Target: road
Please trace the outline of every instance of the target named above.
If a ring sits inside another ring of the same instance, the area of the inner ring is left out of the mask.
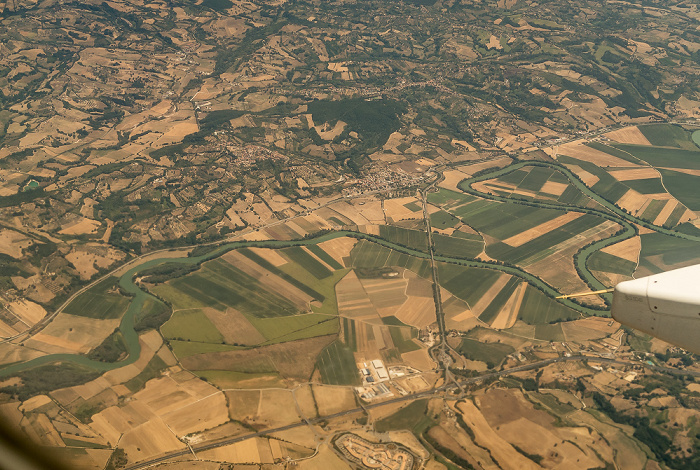
[[[606,358],[596,356],[574,355],[576,356],[552,358],[499,371],[490,372],[459,380],[426,391],[393,398],[379,403],[372,403],[341,412],[314,418],[307,419],[287,425],[198,445],[192,445],[184,449],[126,467],[125,470],[136,470],[151,466],[176,458],[233,444],[257,437],[262,437],[296,428],[362,412],[368,409],[372,409],[427,397],[459,389],[462,393],[464,386],[478,383],[486,380],[504,377],[520,372],[542,368],[555,363],[578,361],[590,361],[623,366],[641,366],[658,372],[700,377],[700,372],[682,370],[658,366],[653,366],[645,363]],[[451,397],[456,400],[463,398],[464,393]]]

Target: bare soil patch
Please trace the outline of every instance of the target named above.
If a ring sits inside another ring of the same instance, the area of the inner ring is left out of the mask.
[[[652,145],[640,130],[639,130],[637,126],[633,126],[606,133],[604,136],[614,141],[625,144],[645,145],[650,146]]]
[[[217,329],[222,335],[227,343],[234,344],[252,345],[261,343],[265,341],[265,337],[257,330],[243,314],[233,308],[229,308],[224,312],[211,308],[206,308],[202,311],[212,322]]]

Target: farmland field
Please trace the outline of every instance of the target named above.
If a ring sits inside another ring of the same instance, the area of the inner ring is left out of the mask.
[[[198,342],[203,343],[223,343],[223,337],[213,324],[201,310],[185,310],[183,311],[176,311],[171,318],[161,327],[161,331],[166,339],[173,339]]]
[[[482,252],[484,244],[482,239],[477,235],[471,235],[470,238],[464,238],[454,235],[461,232],[456,232],[451,236],[433,234],[433,239],[435,246],[435,254],[443,256],[461,258],[474,258]]]
[[[664,169],[660,169],[661,173],[663,177],[664,185],[668,188],[668,192],[676,198],[689,209],[695,211],[700,210],[700,191],[697,190],[700,183],[700,176],[690,175],[685,173]]]
[[[578,318],[579,315],[574,311],[560,304],[556,301],[548,297],[540,291],[528,285],[520,310],[517,317],[529,324],[546,324],[557,321],[563,321]]]
[[[468,338],[463,338],[458,348],[459,352],[469,359],[484,362],[488,364],[489,368],[493,368],[502,362],[506,356],[516,351],[512,346],[500,343],[486,343]]]
[[[67,313],[74,315],[98,319],[110,319],[119,318],[127,309],[129,303],[129,299],[119,294],[117,290],[118,278],[114,277],[110,277],[92,287],[84,294],[79,296],[70,303],[64,310]]]
[[[426,251],[428,247],[427,233],[422,230],[411,230],[399,227],[387,225],[381,225],[379,228],[380,237],[397,244],[409,247],[421,251]]]
[[[604,252],[598,251],[589,257],[588,262],[588,268],[592,270],[600,271],[624,275],[631,276],[636,267],[636,263]]]
[[[317,367],[321,373],[321,377],[324,383],[332,385],[360,385],[359,374],[354,358],[353,354],[349,347],[339,341],[335,341],[325,348],[319,356],[316,363]]]

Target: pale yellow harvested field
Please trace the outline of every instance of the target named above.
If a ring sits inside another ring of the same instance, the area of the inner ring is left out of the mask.
[[[687,389],[692,392],[696,392],[700,393],[700,384],[698,383],[692,383],[687,385]]]
[[[269,290],[273,292],[284,292],[287,299],[293,303],[298,308],[306,311],[309,307],[309,302],[313,300],[310,296],[277,275],[272,273],[237,251],[232,251],[222,256],[221,258],[245,273],[256,279]]]
[[[240,344],[249,345],[258,344],[264,342],[265,338],[250,322],[244,315],[235,309],[229,308],[224,312],[211,308],[206,308],[201,310],[212,322],[216,328],[222,335],[227,343],[232,344]]]
[[[658,216],[654,219],[653,223],[658,226],[663,226],[663,225],[671,214],[681,203],[675,200],[668,200],[665,204]]]
[[[345,470],[350,470],[353,468],[347,463],[335,454],[336,453],[324,445],[319,450],[318,454],[313,458],[301,461],[297,463],[297,468],[300,470],[315,470],[322,469]]]
[[[317,445],[314,432],[307,426],[306,426],[296,428],[271,434],[271,437],[292,443],[296,445],[303,446],[311,449],[315,449]]]
[[[19,402],[7,402],[9,403],[0,404],[0,415],[4,419],[6,424],[15,428],[19,428],[20,423],[24,417],[22,413],[18,408]]]
[[[17,259],[21,257],[26,248],[33,244],[32,240],[22,233],[12,230],[4,228],[0,230],[0,253],[6,254]]]
[[[638,235],[634,237],[626,240],[619,243],[608,246],[601,250],[602,252],[616,256],[636,263],[638,259],[641,248],[641,239]]]
[[[582,323],[586,320],[578,320],[574,322],[566,322],[562,323],[562,331],[567,341],[582,343],[589,341],[603,338],[612,333],[591,326],[593,325]]]
[[[199,397],[193,396],[181,389],[178,383],[174,381],[171,377],[163,377],[149,380],[142,390],[133,395],[133,399],[148,407],[151,412],[156,415],[161,416],[173,411],[184,407],[196,402]]]
[[[199,458],[201,459],[235,463],[272,463],[272,459],[262,461],[258,446],[258,440],[264,441],[264,443],[267,447],[267,440],[262,438],[253,438],[241,442],[198,453]]]
[[[659,178],[660,176],[659,171],[654,168],[650,167],[637,167],[639,168],[627,169],[618,169],[609,171],[610,174],[616,179],[623,182],[633,180],[644,179]]]
[[[353,201],[363,217],[373,224],[381,224],[385,223],[385,218],[382,206],[382,201],[371,199],[365,199]]]
[[[226,400],[222,392],[201,399],[192,404],[171,412],[162,416],[162,420],[166,423],[171,430],[181,437],[191,433],[197,432],[223,424],[228,421],[228,416]]]
[[[155,353],[142,339],[140,339],[141,351],[139,358],[137,361],[129,365],[109,371],[102,376],[113,385],[121,384],[137,376],[153,357]]]
[[[435,362],[431,359],[427,349],[419,349],[421,350],[412,351],[405,353],[401,355],[403,361],[408,365],[412,367],[421,371],[425,371],[432,370],[436,366]]]
[[[630,189],[617,201],[617,205],[627,210],[634,215],[640,215],[648,205],[651,200],[647,195],[643,195],[634,190]]]
[[[8,309],[24,323],[29,326],[34,325],[46,315],[46,310],[39,305],[31,301],[24,299],[11,302],[7,307]]]
[[[106,337],[110,335],[119,324],[120,319],[100,320],[61,313],[43,330],[25,342],[26,345],[49,353],[72,352],[86,353],[103,342]]]
[[[578,141],[559,146],[557,150],[557,154],[564,155],[593,163],[601,167],[635,167],[637,165],[587,146],[582,142]]]
[[[580,167],[576,165],[566,164],[566,166],[580,178],[587,186],[591,187],[599,181],[598,177],[584,170]]]
[[[124,449],[130,462],[136,462],[144,460],[169,452],[186,448],[185,444],[180,441],[168,428],[161,420],[157,419],[147,422],[125,433],[119,442],[119,447]]]
[[[104,377],[98,377],[98,378],[84,384],[72,387],[73,391],[81,397],[86,400],[91,398],[97,395],[112,386]]]
[[[32,433],[39,439],[35,439],[35,442],[40,442],[45,445],[62,447],[65,445],[60,437],[60,435],[51,422],[47,415],[40,413],[36,414],[30,415],[28,422],[23,420],[22,424],[27,431],[30,426],[31,429],[30,433]]]
[[[476,438],[475,440],[477,444],[490,450],[492,456],[497,461],[505,468],[520,469],[536,469],[541,468],[531,460],[525,457],[514,449],[509,443],[502,438],[493,430],[479,410],[471,400],[464,400],[457,405],[457,409],[461,412],[464,420],[470,428],[474,431]]]
[[[294,397],[300,408],[301,412],[305,418],[313,417],[317,416],[316,409],[313,397],[313,393],[310,385],[303,385],[293,390]]]
[[[343,216],[351,220],[353,224],[358,225],[366,225],[372,223],[364,217],[360,211],[362,206],[355,206],[345,201],[340,201],[327,207],[337,212]]]
[[[500,274],[496,280],[484,294],[475,304],[471,309],[474,316],[480,316],[483,312],[507,283],[510,280],[511,276],[503,274]]]
[[[306,252],[306,254],[313,258],[321,264],[331,271],[334,271],[335,269],[323,260],[320,258],[314,253],[309,250],[308,247],[301,247],[302,250]]]
[[[52,403],[52,399],[46,395],[37,395],[23,402],[19,408],[22,412],[27,413],[33,411],[38,408],[47,404]]]
[[[503,240],[503,242],[513,247],[518,247],[526,243],[565,225],[570,222],[582,216],[584,213],[576,212],[569,212],[537,226],[519,233],[507,239]]]
[[[443,172],[444,179],[437,185],[440,187],[454,191],[459,192],[458,184],[463,180],[471,176],[470,174],[457,170],[451,170]]]
[[[59,233],[69,235],[92,234],[96,233],[101,224],[99,221],[93,220],[82,217],[77,220],[73,222],[67,224],[63,226]]]
[[[458,167],[459,170],[465,173],[469,176],[471,176],[475,173],[485,169],[493,168],[497,167],[500,168],[511,164],[513,160],[507,157],[503,157],[495,159],[469,165],[469,164]]]
[[[273,266],[278,267],[288,263],[288,260],[281,255],[278,250],[268,248],[264,248],[250,247],[248,249],[273,265]]]
[[[629,127],[606,133],[604,136],[612,140],[620,143],[640,145],[646,145],[650,146],[651,144],[641,131],[635,126],[633,127]]]
[[[564,183],[560,183],[552,181],[547,181],[540,190],[540,192],[557,196],[561,196],[566,189],[569,185]]]
[[[497,329],[504,329],[512,327],[516,323],[518,313],[524,297],[528,283],[523,282],[518,285],[513,293],[503,307],[498,315],[491,324],[491,327]]]
[[[6,323],[4,321],[0,320],[0,337],[5,338],[9,338],[14,336],[18,334],[19,332],[18,330],[12,327]],[[23,331],[26,328],[22,328]]]
[[[397,277],[388,279],[363,279],[360,281],[365,292],[376,309],[387,308],[392,309],[404,303],[408,299],[405,293],[407,284],[407,280],[402,278]]]
[[[343,259],[349,256],[350,252],[357,242],[356,238],[342,237],[323,242],[318,245],[321,248],[338,262],[339,264],[344,265]]]
[[[392,314],[401,321],[406,324],[419,328],[423,328],[436,321],[435,312],[435,305],[432,298],[424,297],[409,296],[404,304],[398,307]]]
[[[294,400],[294,396],[290,390],[271,389],[262,391],[255,422],[267,428],[279,427],[288,424],[299,422],[301,419],[297,412],[296,406]]]
[[[589,446],[596,446],[594,440],[588,436],[588,432],[581,428],[579,433],[571,433],[574,441],[578,446],[566,441],[546,427],[525,418],[520,418],[499,426],[499,435],[509,442],[517,446],[526,452],[547,457],[545,461],[550,459],[561,468],[595,468],[604,466],[604,462],[599,460]],[[556,449],[558,455],[555,459],[550,457],[552,449]],[[580,448],[586,448],[588,452],[583,452]],[[585,443],[589,445],[584,447]]]
[[[413,211],[404,205],[413,203],[422,207],[421,202],[416,198],[411,196],[402,198],[388,199],[384,201],[384,208],[387,218],[391,218],[391,220],[395,222],[400,220],[417,219],[422,218],[422,210]]]
[[[99,254],[86,250],[76,250],[66,255],[65,259],[73,265],[79,273],[83,280],[88,280],[99,272],[97,268],[107,268],[116,261],[124,258],[123,254],[111,249],[107,256]]]
[[[355,408],[356,405],[354,392],[352,388],[339,386],[320,385],[314,384],[312,388],[319,412],[320,416],[328,415]]]
[[[598,420],[591,414],[583,410],[576,410],[568,416],[576,422],[593,429],[603,436],[605,436],[605,441],[599,441],[597,444],[597,449],[604,458],[608,458],[606,454],[614,455],[614,461],[618,468],[643,469],[647,461],[645,453],[641,450],[636,441],[622,432],[617,426],[605,423]],[[608,450],[608,446],[614,448],[614,453]],[[608,445],[602,445],[606,440]]]

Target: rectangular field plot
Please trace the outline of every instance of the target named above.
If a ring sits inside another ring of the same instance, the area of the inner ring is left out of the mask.
[[[433,234],[433,239],[435,246],[435,253],[442,256],[464,258],[474,258],[482,252],[484,245],[483,240],[478,235],[474,235],[470,239],[454,236],[449,236]]]
[[[560,304],[532,286],[528,286],[518,315],[518,318],[529,324],[548,324],[552,322],[570,320],[578,318],[579,314],[573,310]]]
[[[411,230],[395,226],[381,225],[379,228],[380,237],[397,244],[415,249],[421,251],[427,251],[428,245],[427,235],[425,231]]]
[[[455,296],[465,301],[471,306],[475,305],[486,293],[502,274],[496,270],[476,268],[471,268],[443,263],[439,263],[439,272],[440,284]]]
[[[562,211],[538,208],[515,203],[500,203],[490,202],[473,212],[466,210],[471,206],[476,204],[476,202],[463,207],[453,213],[475,229],[488,235],[500,240],[506,239],[524,231],[545,223],[562,215]]]
[[[338,333],[339,329],[339,321],[337,317],[325,315],[312,314],[308,314],[289,316],[270,318],[262,318],[250,317],[250,321],[260,333],[264,336],[266,340],[263,344],[269,344],[327,335]]]
[[[318,279],[323,279],[331,275],[332,272],[329,268],[309,254],[303,247],[297,246],[280,250],[284,255],[288,257],[291,261],[296,263],[302,267]]]
[[[500,364],[509,354],[515,353],[515,348],[507,344],[499,343],[486,343],[468,338],[463,338],[457,350],[467,358],[471,360],[486,362],[490,369]]]
[[[668,188],[668,192],[677,199],[689,209],[695,211],[700,211],[700,192],[698,188],[700,184],[700,176],[697,176],[670,170],[660,169],[661,173],[663,177],[664,185]]]
[[[640,270],[645,271],[638,273],[645,275],[649,273],[660,273],[675,268],[700,263],[700,243],[669,236],[657,233],[641,235]]]
[[[678,126],[670,124],[655,124],[651,125],[643,125],[637,126],[642,133],[653,146],[682,148],[693,149],[694,147],[690,132]]]
[[[474,196],[468,194],[452,191],[441,187],[438,192],[429,193],[427,199],[428,202],[437,206],[451,206],[464,204],[472,201],[476,199]]]
[[[221,344],[223,337],[206,315],[200,310],[186,310],[174,312],[171,319],[166,322],[161,328],[161,332],[165,338],[204,343],[217,343]]]
[[[119,318],[126,310],[129,304],[129,299],[119,294],[117,290],[119,279],[115,277],[109,277],[86,291],[74,299],[64,310],[68,314],[98,319],[110,319]]]
[[[581,236],[583,233],[596,227],[605,223],[605,219],[589,214],[585,214],[560,227],[556,228],[541,235],[517,247],[512,247],[503,243],[498,243],[487,246],[486,250],[487,254],[493,258],[513,263],[521,263],[540,254],[552,254],[551,248],[561,243]],[[539,256],[540,259],[545,256]]]
[[[343,269],[343,266],[319,246],[317,245],[308,245],[307,248],[314,254],[327,264],[333,269],[337,270],[339,269]]]
[[[587,263],[587,267],[592,270],[618,274],[622,275],[631,276],[636,267],[636,263],[632,261],[623,259],[614,255],[613,255],[599,251],[589,257]]]
[[[345,264],[354,268],[366,269],[387,267],[391,266],[396,267],[402,267],[410,270],[422,277],[430,277],[430,265],[429,260],[423,258],[419,258],[398,252],[384,246],[364,240],[360,240],[353,248]]]
[[[451,214],[443,210],[441,210],[431,214],[430,217],[431,227],[439,229],[445,229],[454,227],[459,224],[460,220]]]
[[[349,347],[339,341],[335,341],[322,351],[317,360],[316,365],[319,370],[324,383],[332,385],[360,385],[359,372],[355,363],[354,356]]]
[[[615,147],[619,149],[627,152],[655,167],[665,167],[685,169],[700,169],[700,151],[694,150],[687,150],[675,148],[664,148],[632,145],[616,144]]]

